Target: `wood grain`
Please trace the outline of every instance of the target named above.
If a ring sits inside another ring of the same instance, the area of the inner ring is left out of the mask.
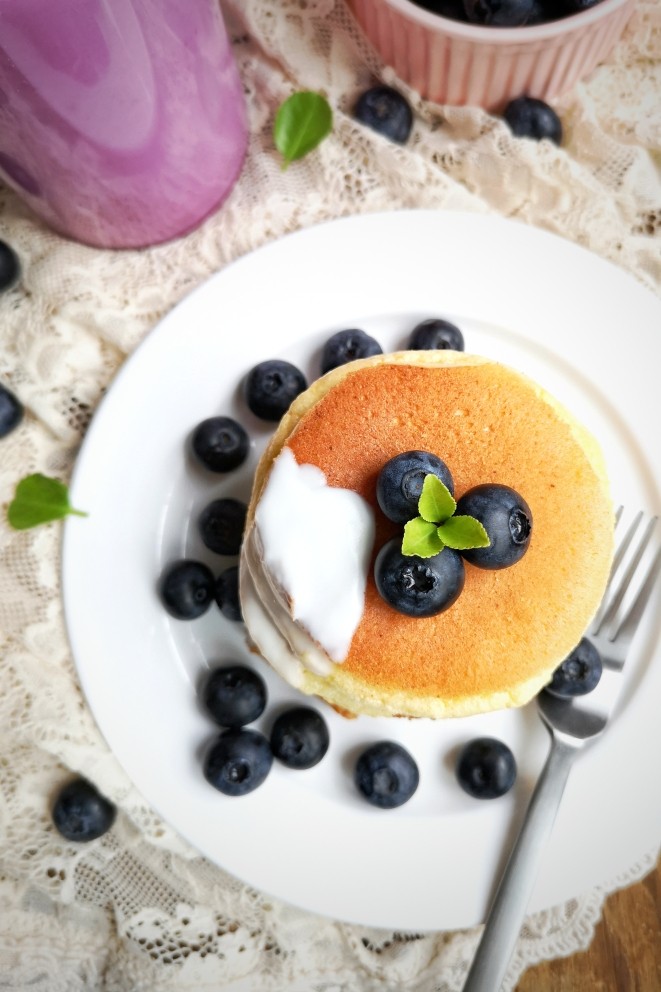
[[[517,986],[516,992],[661,992],[661,859],[655,869],[639,882],[608,897],[591,946],[585,951],[566,958],[543,963],[526,971]]]

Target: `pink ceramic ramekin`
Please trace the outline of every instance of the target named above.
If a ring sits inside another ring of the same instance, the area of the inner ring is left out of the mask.
[[[514,28],[485,27],[451,20],[430,12],[407,0],[347,0],[364,32],[385,63],[393,68],[399,77],[426,98],[442,104],[479,106],[497,113],[510,100],[523,94],[550,101],[568,91],[602,61],[616,43],[633,11],[635,0],[606,0],[580,13],[548,23]]]

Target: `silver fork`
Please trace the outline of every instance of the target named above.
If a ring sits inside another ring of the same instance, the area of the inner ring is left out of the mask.
[[[540,714],[551,735],[550,751],[530,801],[523,824],[490,909],[483,934],[462,992],[498,992],[517,940],[536,878],[541,853],[548,840],[573,761],[581,749],[600,735],[606,727],[620,688],[622,670],[630,647],[661,569],[661,547],[648,559],[656,516],[645,522],[641,511],[628,527],[617,547],[607,589],[597,616],[586,634],[602,655],[603,675],[597,687],[588,695],[567,700],[542,691],[537,700]],[[616,516],[617,534],[623,514],[620,507]]]

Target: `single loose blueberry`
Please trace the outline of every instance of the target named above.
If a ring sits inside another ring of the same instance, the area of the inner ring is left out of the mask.
[[[204,759],[203,772],[206,779],[212,786],[226,795],[236,797],[248,794],[262,784],[271,770],[273,757],[268,741],[265,736],[256,731],[248,729],[230,729],[225,731],[217,738],[208,751]]]
[[[281,713],[274,722],[270,737],[271,748],[274,756],[288,767],[295,769],[307,769],[319,763],[328,750],[330,738],[326,722],[318,711],[310,707],[298,706]]]
[[[257,417],[269,421],[278,421],[288,409],[292,401],[307,388],[307,382],[302,372],[291,363],[281,360],[267,360],[255,366],[248,374],[244,383],[244,394],[249,408]]]
[[[497,27],[513,27],[525,25],[529,17],[533,4],[533,0],[464,0],[464,7],[467,19],[473,23]]]
[[[484,737],[474,739],[466,744],[460,752],[456,766],[456,777],[462,788],[473,797],[480,799],[491,799],[500,797],[510,790],[515,781],[517,773],[516,761],[509,747],[503,742],[494,738]]]
[[[106,833],[112,826],[116,817],[116,806],[100,794],[94,785],[85,779],[79,777],[68,783],[60,790],[55,800],[52,811],[52,817],[55,827],[66,840],[77,842],[86,842],[96,839]]]
[[[357,761],[354,772],[354,779],[357,789],[369,803],[383,809],[390,809],[400,806],[411,798],[419,785],[419,771],[416,762],[407,750],[397,743],[389,741],[381,741],[372,745],[362,752]]]
[[[419,323],[410,334],[409,349],[414,350],[447,350],[464,351],[464,341],[462,333],[458,327],[448,321],[438,318],[430,318]]]
[[[374,574],[377,591],[386,602],[399,612],[411,617],[429,617],[447,610],[458,598],[463,588],[465,576],[463,560],[455,550],[446,547],[437,555],[427,558],[403,555],[401,551],[401,537],[396,537],[384,545],[379,552],[375,561]]]
[[[327,340],[323,348],[321,359],[321,373],[324,374],[334,368],[355,360],[372,356],[382,354],[382,348],[376,340],[361,329],[348,329],[336,332]]]
[[[215,600],[223,615],[229,620],[240,623],[243,619],[239,594],[239,566],[230,566],[217,577],[215,585]]]
[[[511,566],[520,560],[528,549],[532,532],[532,514],[527,502],[514,490],[501,484],[483,484],[468,490],[457,502],[456,515],[469,515],[475,517],[484,527],[490,540],[489,546],[462,551],[463,557],[473,565],[487,569],[499,569]]]
[[[556,696],[564,698],[587,694],[593,690],[600,680],[603,669],[602,660],[598,650],[588,638],[582,638],[578,645],[558,667],[554,672],[551,682],[545,687],[547,691]]]
[[[201,696],[204,705],[216,723],[227,728],[239,728],[257,720],[264,710],[267,702],[267,690],[264,680],[256,671],[241,664],[232,664],[215,668],[210,673],[203,686]]]
[[[246,504],[233,498],[223,498],[212,501],[204,508],[198,519],[198,529],[205,546],[216,553],[226,555],[236,555],[240,551],[247,510]]]
[[[201,616],[207,611],[214,597],[214,575],[204,563],[189,559],[181,559],[172,563],[165,569],[160,582],[160,594],[162,602],[169,614],[177,619],[190,620]]]
[[[418,504],[426,475],[435,475],[454,494],[454,484],[450,471],[445,463],[435,455],[425,451],[413,450],[399,454],[385,463],[378,476],[376,490],[377,500],[382,511],[392,522],[403,523],[418,515]]]
[[[3,438],[16,428],[22,419],[24,411],[23,406],[13,393],[6,388],[0,385],[0,438]]]
[[[504,119],[515,136],[540,140],[546,138],[557,145],[561,145],[563,134],[562,124],[557,114],[548,104],[541,100],[526,96],[521,96],[509,102],[503,113]]]
[[[355,105],[353,114],[356,119],[378,133],[396,143],[403,144],[408,140],[412,128],[413,118],[412,109],[404,96],[393,88],[383,85],[378,85],[362,93]]]
[[[241,465],[246,459],[249,449],[249,438],[245,429],[235,419],[225,416],[207,418],[195,428],[191,438],[191,448],[196,457],[203,466],[212,472],[221,473],[232,471]]]
[[[5,241],[0,241],[0,292],[3,292],[11,288],[17,281],[20,275],[20,263],[18,257],[13,249]]]

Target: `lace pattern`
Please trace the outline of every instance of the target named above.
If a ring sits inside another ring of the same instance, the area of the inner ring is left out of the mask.
[[[285,233],[337,216],[410,206],[497,212],[558,233],[617,263],[654,291],[661,289],[661,114],[661,7],[653,0],[642,0],[613,56],[558,105],[566,136],[563,148],[513,139],[503,122],[477,109],[441,107],[427,103],[394,79],[365,42],[342,0],[223,0],[250,113],[251,142],[243,174],[224,207],[186,238],[144,251],[106,252],[69,242],[44,228],[9,190],[0,189],[0,237],[14,245],[23,263],[23,282],[1,298],[0,380],[20,395],[28,413],[21,426],[1,443],[0,501],[6,506],[20,477],[35,470],[67,479],[86,426],[119,367],[154,324],[188,292],[230,261]],[[148,808],[103,742],[79,688],[66,640],[60,602],[58,525],[13,533],[3,521],[0,525],[0,837],[0,984],[10,992],[121,992],[159,989],[342,992],[405,989],[415,992],[453,992],[460,989],[479,931],[440,934],[386,933],[315,917],[269,899],[204,860]],[[528,920],[505,984],[510,990],[528,965],[588,946],[607,892],[637,880],[654,866],[657,852],[609,884]],[[334,133],[314,153],[283,172],[270,135],[277,104],[296,88],[322,90],[335,108]],[[54,831],[49,814],[50,799],[66,778],[80,771],[121,808],[114,830],[90,846],[68,844]],[[396,147],[354,122],[350,114],[356,95],[377,78],[398,85],[412,101],[416,123],[408,146]]]

